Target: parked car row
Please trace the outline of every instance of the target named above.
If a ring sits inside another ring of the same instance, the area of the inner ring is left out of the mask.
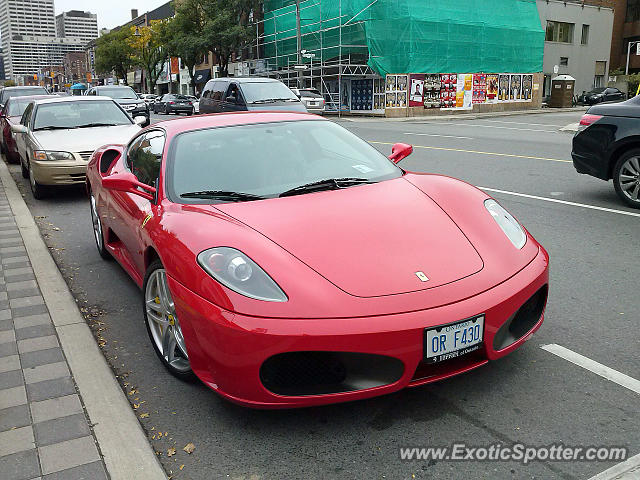
[[[387,157],[342,126],[306,112],[302,101],[282,83],[270,80],[236,79],[207,85],[201,107],[211,109],[236,108],[236,114],[198,116],[157,123],[142,130],[143,115],[131,118],[117,99],[96,94],[73,97],[14,97],[18,110],[26,103],[19,121],[10,125],[22,171],[37,199],[48,193],[50,184],[84,184],[88,192],[92,231],[100,257],[115,258],[143,291],[143,315],[152,347],[163,365],[179,379],[199,379],[223,397],[248,407],[283,408],[317,405],[368,398],[443,379],[477,368],[520,347],[543,324],[548,288],[548,254],[509,213],[483,191],[450,177],[408,172],[396,165],[413,152],[411,145],[396,143]],[[389,247],[403,245],[390,256]],[[405,222],[406,216],[426,221]]]

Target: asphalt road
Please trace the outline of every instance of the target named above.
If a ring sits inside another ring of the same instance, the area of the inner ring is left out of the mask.
[[[183,384],[165,371],[153,352],[142,319],[140,292],[115,261],[105,262],[98,256],[92,235],[88,203],[81,190],[59,190],[52,198],[35,202],[15,165],[11,170],[55,258],[84,312],[104,343],[103,349],[137,412],[150,414],[141,421],[167,472],[178,479],[368,479],[457,478],[508,479],[540,478],[587,479],[617,462],[566,462],[538,461],[525,465],[513,462],[400,461],[398,448],[408,446],[442,446],[458,442],[481,447],[501,443],[628,446],[630,456],[640,453],[640,397],[636,393],[539,348],[543,344],[558,344],[640,380],[639,337],[640,299],[638,295],[640,218],[619,212],[633,212],[618,201],[611,184],[576,174],[570,161],[570,135],[557,129],[578,120],[580,113],[551,113],[472,120],[397,122],[367,119],[339,122],[387,153],[394,142],[413,143],[415,152],[401,163],[404,169],[441,173],[461,178],[473,184],[512,193],[491,193],[511,211],[550,252],[552,271],[546,322],[532,340],[508,357],[457,378],[367,401],[291,411],[252,411],[228,403],[200,384]],[[544,199],[565,201],[616,210],[601,211]],[[181,448],[189,442],[195,443],[195,452],[188,456]],[[167,448],[177,446],[177,455],[167,456]]]

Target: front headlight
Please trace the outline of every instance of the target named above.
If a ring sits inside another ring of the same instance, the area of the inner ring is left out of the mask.
[[[516,248],[522,249],[526,242],[526,234],[521,226],[513,216],[508,212],[496,201],[492,199],[487,199],[484,203],[486,208],[498,225],[500,227]]]
[[[73,154],[69,152],[59,151],[46,151],[37,150],[33,151],[33,160],[53,160],[51,161],[58,160],[72,160],[75,158]]]
[[[215,247],[202,252],[196,257],[200,266],[217,281],[234,291],[242,295],[259,300],[277,302],[285,302],[289,299],[276,283],[269,277],[265,271],[248,257],[238,250],[228,247]]]

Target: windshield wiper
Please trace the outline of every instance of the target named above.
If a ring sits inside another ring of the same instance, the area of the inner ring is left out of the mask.
[[[280,194],[279,197],[291,196],[306,193],[317,191],[340,189],[355,185],[375,183],[365,178],[355,177],[348,177],[344,178],[335,178],[322,180],[295,187]]]
[[[35,128],[34,131],[45,130],[52,130],[69,129],[73,129],[78,127],[72,126],[54,126],[50,125],[52,126],[47,126]]]
[[[90,124],[85,124],[77,126],[76,128],[86,128],[97,127],[116,126],[121,125],[123,124],[109,123],[88,123]]]
[[[263,196],[248,193],[231,191],[213,190],[205,190],[201,191],[187,192],[179,195],[180,197],[187,198],[215,199],[231,201],[244,201],[259,200],[267,198]]]
[[[254,104],[273,103],[277,100],[275,99],[264,99],[260,100],[257,100],[249,102],[247,103]]]

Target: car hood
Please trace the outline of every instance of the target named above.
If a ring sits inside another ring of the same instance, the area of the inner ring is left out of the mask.
[[[256,230],[296,257],[343,291],[357,297],[374,297],[405,293],[434,288],[473,275],[483,269],[483,262],[479,254],[461,230],[440,206],[403,177],[375,184],[356,186],[341,190],[312,193],[291,197],[252,202],[219,204],[216,208]],[[422,281],[415,272],[422,272],[429,280]]]
[[[36,131],[32,133],[43,150],[79,152],[92,151],[103,145],[110,144],[126,144],[134,134],[140,130],[140,126],[133,124],[128,125],[59,130]]]
[[[115,101],[121,105],[140,104],[144,103],[145,102],[141,99],[120,99],[116,98]]]

